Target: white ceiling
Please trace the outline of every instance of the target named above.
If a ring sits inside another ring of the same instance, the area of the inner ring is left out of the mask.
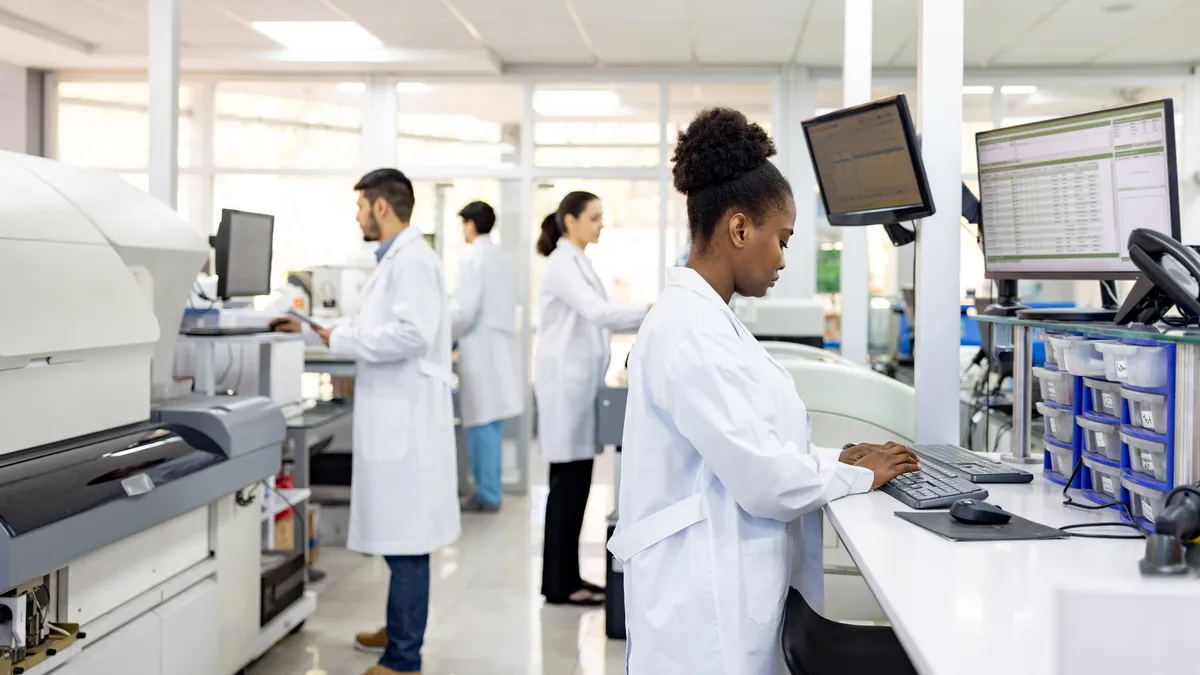
[[[790,62],[833,67],[840,65],[843,37],[843,1],[839,0],[182,0],[183,61],[189,69],[224,68],[261,71],[302,68],[309,70],[360,70],[494,72],[507,66],[734,65],[773,65]],[[1194,39],[1200,20],[1200,0],[966,0],[965,56],[968,67],[1130,65],[1176,65],[1200,62],[1200,40]],[[145,62],[148,0],[0,0],[0,59],[40,67],[93,68],[127,67]],[[315,61],[290,53],[248,26],[259,20],[355,20],[381,39],[387,47],[364,59]],[[918,0],[874,0],[873,60],[877,66],[911,67],[916,65]]]

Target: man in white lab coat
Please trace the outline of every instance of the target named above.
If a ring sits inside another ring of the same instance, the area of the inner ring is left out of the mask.
[[[362,290],[360,313],[316,332],[335,356],[354,358],[356,365],[353,431],[353,467],[348,549],[385,557],[391,572],[384,629],[356,636],[355,648],[381,654],[380,661],[366,675],[419,673],[429,603],[430,553],[455,541],[460,535],[455,442],[453,425],[450,317],[442,264],[416,228],[409,224],[415,201],[411,182],[397,169],[379,169],[364,176],[354,188],[359,193],[357,219],[366,240],[380,242],[377,268]],[[274,324],[278,330],[297,332],[302,328],[295,319],[279,319]]]
[[[517,294],[516,271],[508,254],[492,241],[489,235],[497,221],[493,208],[485,202],[476,201],[465,206],[459,214],[463,222],[464,237],[470,248],[460,265],[451,306],[453,333],[457,340],[459,355],[459,405],[477,492],[463,506],[464,511],[496,512],[503,496],[501,487],[503,420],[522,414],[524,405],[517,323]]]

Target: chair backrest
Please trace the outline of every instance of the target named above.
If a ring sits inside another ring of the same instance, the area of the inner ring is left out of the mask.
[[[781,639],[784,661],[791,675],[918,675],[891,627],[849,625],[827,620],[811,608],[798,591],[792,588],[787,595]]]

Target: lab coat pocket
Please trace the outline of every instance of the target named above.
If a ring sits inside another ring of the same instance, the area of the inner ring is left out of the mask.
[[[747,611],[750,617],[756,624],[767,625],[779,622],[782,617],[788,582],[788,553],[786,536],[770,536],[772,537],[741,541],[742,568],[741,573]]]

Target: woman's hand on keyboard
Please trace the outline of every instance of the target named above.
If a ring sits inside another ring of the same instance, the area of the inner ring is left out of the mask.
[[[920,470],[919,462],[915,454],[907,448],[890,442],[880,450],[868,453],[854,464],[868,469],[874,473],[873,489],[877,489],[899,475]]]

